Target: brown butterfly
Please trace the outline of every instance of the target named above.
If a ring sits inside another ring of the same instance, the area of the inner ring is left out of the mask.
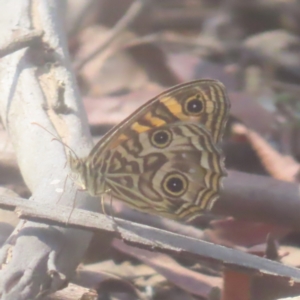
[[[142,106],[126,119],[107,133],[97,144],[86,158],[78,158],[71,154],[69,158],[70,167],[77,178],[77,183],[85,190],[94,196],[107,193],[126,203],[137,210],[170,218],[188,221],[203,213],[203,211],[210,209],[219,196],[222,178],[226,175],[221,151],[218,146],[226,124],[230,107],[230,103],[223,84],[214,80],[198,80],[176,86],[162,93]]]

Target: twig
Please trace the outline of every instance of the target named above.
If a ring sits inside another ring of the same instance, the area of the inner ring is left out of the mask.
[[[141,261],[146,265],[153,268],[155,270],[176,286],[186,291],[191,294],[205,298],[210,294],[213,288],[222,288],[222,283],[221,278],[213,276],[205,275],[198,272],[182,266],[176,261],[168,255],[155,252],[131,246],[124,242],[117,239],[114,239],[112,243],[113,247],[119,251],[123,253]]]
[[[32,201],[23,201],[19,199],[6,199],[2,196],[1,201],[1,207],[7,206],[11,208],[16,207],[16,211],[20,218],[42,222],[51,225],[67,226],[71,228],[94,230],[99,230],[109,232],[131,244],[145,248],[153,251],[154,248],[166,253],[186,257],[191,257],[191,255],[197,259],[201,260],[209,258],[224,265],[229,265],[238,267],[251,272],[255,270],[263,274],[270,274],[288,277],[300,282],[300,270],[275,262],[232,249],[202,241],[143,225],[126,221],[120,219],[116,219],[118,227],[111,217],[79,209],[75,209],[72,214],[67,225],[65,223],[71,209],[65,206],[40,204]]]
[[[44,33],[40,30],[35,30],[28,32],[24,33],[23,31],[18,32],[8,40],[0,46],[0,58],[19,50],[27,47],[31,46],[38,41],[40,41],[43,34]]]
[[[65,300],[84,299],[88,299],[92,300],[93,299],[97,299],[98,296],[96,291],[86,288],[70,283],[67,288],[64,289],[48,296],[43,300]]]
[[[272,147],[261,135],[254,131],[249,129],[242,125],[238,124],[233,126],[233,130],[238,133],[245,135],[252,147],[255,151],[264,167],[269,173],[273,177],[277,179],[291,182],[295,182],[295,177],[298,172],[300,168],[299,164],[292,156],[284,155],[279,152]]]
[[[274,80],[272,81],[271,82],[271,87],[278,90],[283,91],[290,93],[291,93],[295,96],[298,97],[300,92],[300,88],[299,84],[288,83]]]
[[[0,60],[0,115],[12,142],[23,178],[32,193],[31,203],[56,203],[59,198],[65,177],[71,171],[65,166],[66,158],[64,148],[58,142],[51,142],[52,137],[44,130],[31,124],[35,121],[64,139],[71,148],[76,149],[76,153],[81,156],[85,156],[90,150],[92,146],[87,120],[71,68],[62,18],[63,14],[64,2],[57,0],[41,0],[34,2],[30,0],[23,0],[21,6],[19,0],[4,1],[0,0],[0,13],[1,25],[0,44],[8,40],[14,40],[14,33],[17,26],[29,31],[35,28],[44,32],[40,43],[41,47],[27,47],[4,57]],[[0,268],[0,298],[24,300],[35,299],[37,295],[55,291],[64,286],[74,272],[85,252],[92,237],[91,232],[58,227],[53,227],[31,222],[21,221],[0,250],[0,264],[6,268]],[[60,112],[59,115],[50,104],[57,94],[59,83],[63,83],[64,87],[59,94],[63,98],[63,102],[70,108],[71,113]],[[60,204],[69,206],[73,205],[76,188],[69,182],[63,192]],[[97,208],[88,196],[83,193],[77,197],[76,202],[82,208],[93,210]]]
[[[217,200],[212,210],[213,213],[221,215],[232,216],[238,219],[252,221],[271,223],[278,225],[285,226],[299,230],[300,226],[300,217],[299,185],[295,183],[287,182],[275,179],[270,177],[244,173],[235,171],[230,171],[228,176],[224,181],[224,187],[219,200]]]
[[[150,3],[152,1],[150,0],[135,0],[131,5],[124,15],[117,23],[111,31],[109,32],[107,37],[103,43],[95,50],[75,66],[75,68],[77,72],[81,70],[84,66],[87,63],[97,56],[100,53],[107,49],[111,44],[124,30],[125,29],[132,24],[139,15],[141,11],[145,8],[146,4]]]
[[[300,227],[300,217],[299,185],[295,183],[287,182],[264,176],[256,175],[233,171],[229,171],[229,176],[224,181],[224,187],[219,198],[212,209],[212,213],[219,215],[232,216],[238,219],[260,222],[270,223],[296,229],[297,231]],[[201,231],[190,232],[189,226],[180,227],[176,228],[174,224],[176,222],[170,220],[162,227],[167,230],[175,230],[177,233],[199,239],[204,237]],[[132,218],[136,221],[145,222],[151,226],[158,226],[159,221],[156,217],[151,221],[150,216],[135,211],[135,217]],[[0,195],[0,208],[11,210],[16,209],[8,199]],[[123,217],[125,216],[114,211],[115,217]],[[125,215],[132,217],[132,214]]]

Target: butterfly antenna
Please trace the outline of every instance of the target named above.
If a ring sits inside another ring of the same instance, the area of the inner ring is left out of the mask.
[[[73,149],[65,143],[58,137],[56,136],[51,132],[47,129],[41,125],[35,122],[31,122],[31,124],[36,125],[40,127],[46,131],[52,136],[53,136],[52,142],[54,140],[55,140],[59,142],[64,146],[69,149],[76,159],[79,159],[77,155]]]

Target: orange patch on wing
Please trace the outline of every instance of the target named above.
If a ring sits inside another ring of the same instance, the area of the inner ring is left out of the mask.
[[[155,117],[154,118],[151,112],[148,112],[144,117],[145,119],[151,123],[154,127],[158,127],[163,125],[167,123],[162,119]]]
[[[177,98],[169,97],[164,97],[166,98],[162,98],[161,102],[168,108],[170,112],[176,116],[182,115],[182,105],[175,99]]]
[[[124,134],[121,134],[116,140],[112,142],[111,147],[112,148],[116,147],[117,146],[123,141],[127,140],[128,138],[128,136]]]
[[[131,129],[139,133],[140,133],[150,130],[151,128],[147,126],[141,125],[137,122],[136,122],[131,125]]]

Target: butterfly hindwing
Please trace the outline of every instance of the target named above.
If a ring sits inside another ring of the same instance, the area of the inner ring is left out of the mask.
[[[162,93],[145,104],[104,136],[93,149],[86,159],[70,159],[72,171],[78,173],[80,186],[86,189],[91,195],[100,195],[108,192],[113,196],[139,210],[163,216],[174,219],[189,220],[200,214],[205,210],[210,209],[220,193],[221,180],[226,174],[224,167],[222,154],[218,147],[227,121],[230,105],[224,86],[220,82],[213,80],[198,80],[176,86]]]
[[[186,122],[169,124],[140,133],[134,137],[121,143],[111,151],[110,165],[111,169],[107,171],[105,178],[106,184],[112,195],[124,201],[133,207],[143,211],[155,213],[171,218],[188,220],[207,209],[209,209],[218,196],[222,177],[226,174],[220,152],[213,142],[211,135],[201,124]]]

